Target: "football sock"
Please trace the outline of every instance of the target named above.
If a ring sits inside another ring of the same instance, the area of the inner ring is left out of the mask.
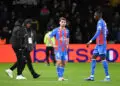
[[[108,64],[106,60],[103,60],[102,62],[105,72],[106,76],[109,76],[108,69]]]
[[[57,72],[58,77],[61,77],[60,66],[56,66]]]
[[[96,60],[94,59],[92,59],[91,66],[91,76],[93,76],[94,78],[94,74],[96,65]]]
[[[64,73],[64,67],[60,67],[61,77],[63,77]]]

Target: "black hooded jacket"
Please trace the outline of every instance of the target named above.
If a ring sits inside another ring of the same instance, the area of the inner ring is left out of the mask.
[[[10,43],[11,43],[13,48],[24,49],[26,49],[30,51],[33,50],[34,47],[36,43],[36,32],[31,28],[32,27],[28,28],[26,26],[27,23],[31,23],[31,20],[28,19],[24,21],[23,25],[23,27],[21,23],[17,22],[16,21],[15,26],[13,30],[11,40],[10,38]],[[30,38],[32,42],[30,43],[29,44],[29,40]]]
[[[15,25],[13,29],[11,39],[10,37],[10,42],[12,45],[12,47],[17,48],[21,48],[21,44],[22,40],[21,42],[19,34],[21,27],[22,29],[22,21],[19,20],[15,22]]]
[[[13,47],[17,48],[26,49],[29,51],[33,50],[34,47],[36,43],[36,32],[31,28],[33,27],[27,28],[26,25],[27,24],[29,23],[32,24],[31,21],[32,20],[26,19],[23,24],[22,27],[16,26],[14,32],[13,30],[13,34],[11,38],[12,38],[12,43]],[[30,40],[30,44],[29,42]]]

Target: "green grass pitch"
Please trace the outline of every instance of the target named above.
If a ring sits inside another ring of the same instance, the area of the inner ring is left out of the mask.
[[[41,74],[40,78],[36,79],[33,79],[29,71],[28,70],[27,65],[23,73],[23,75],[28,79],[26,80],[16,80],[16,69],[14,72],[14,78],[9,78],[5,72],[5,69],[9,68],[12,64],[13,63],[6,63],[8,64],[2,63],[0,63],[0,86],[120,86],[120,63],[109,63],[109,70],[111,78],[111,81],[109,82],[104,82],[100,81],[103,80],[105,76],[102,64],[101,63],[97,63],[95,75],[95,81],[84,81],[84,78],[87,78],[89,76],[90,72],[90,63],[69,63],[66,65],[64,77],[68,79],[68,81],[57,81],[56,68],[51,62],[51,66],[47,66],[43,63],[34,63],[33,65],[36,72]]]

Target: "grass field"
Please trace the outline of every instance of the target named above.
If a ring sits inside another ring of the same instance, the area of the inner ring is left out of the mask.
[[[111,77],[111,81],[109,82],[102,82],[101,80],[105,79],[103,78],[105,77],[103,68],[101,63],[97,63],[95,78],[95,81],[91,82],[92,81],[84,81],[84,78],[88,77],[90,72],[90,63],[68,63],[66,66],[65,70],[65,74],[64,76],[69,80],[67,81],[57,81],[56,69],[55,66],[54,67],[52,63],[51,66],[47,66],[43,63],[34,63],[33,65],[36,71],[41,74],[41,77],[37,79],[33,79],[29,71],[28,70],[27,65],[23,73],[23,75],[28,79],[26,80],[18,80],[14,79],[16,78],[16,69],[14,72],[14,77],[13,79],[9,78],[5,72],[5,68],[6,70],[11,65],[13,64],[5,64],[1,63],[0,66],[0,86],[120,86],[120,73],[119,75],[120,71],[120,63],[109,63],[109,69]]]

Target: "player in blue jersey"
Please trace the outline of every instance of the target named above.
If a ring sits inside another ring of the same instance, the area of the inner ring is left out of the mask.
[[[104,81],[110,81],[110,76],[108,70],[108,64],[106,60],[106,52],[107,38],[108,30],[106,24],[107,23],[103,20],[102,16],[102,12],[100,11],[96,11],[94,15],[95,20],[97,20],[97,30],[95,34],[91,40],[87,43],[87,47],[89,47],[89,44],[93,42],[92,41],[96,39],[96,46],[93,52],[92,60],[91,65],[91,73],[90,77],[89,77],[84,80],[90,81],[94,81],[94,75],[96,64],[96,60],[97,56],[100,56],[102,60],[102,62],[104,69],[106,77],[105,77]]]
[[[55,48],[55,52],[56,62],[56,66],[58,78],[58,81],[62,81],[67,80],[63,78],[64,72],[65,63],[67,62],[68,58],[68,52],[69,38],[69,31],[66,27],[66,19],[63,17],[62,16],[59,20],[59,22],[60,26],[54,29],[53,30],[50,35],[49,38],[49,39],[53,37],[53,35],[56,39],[56,41],[55,45],[53,45]]]

